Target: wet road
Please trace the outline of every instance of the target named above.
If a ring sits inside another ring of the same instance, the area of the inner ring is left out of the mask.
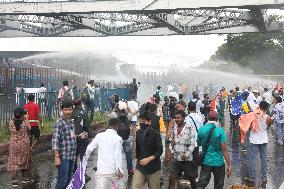
[[[54,165],[52,152],[48,151],[39,155],[34,156],[31,166],[31,175],[34,182],[26,185],[19,187],[25,189],[53,189],[55,185],[56,181],[56,169]],[[247,158],[246,153],[240,151],[239,138],[238,129],[231,129],[228,125],[226,128],[228,135],[229,144],[228,145],[232,160],[233,166],[233,177],[225,179],[225,188],[229,188],[229,186],[234,185],[239,185],[243,183],[243,179],[247,174]],[[268,159],[269,164],[268,173],[268,182],[266,186],[267,189],[278,189],[284,180],[284,147],[277,145],[274,136],[272,129],[269,133],[269,137],[268,152],[269,150]],[[5,189],[12,188],[10,182],[10,177],[7,171],[0,173],[0,189]],[[162,184],[161,188],[167,188],[168,178],[168,174],[169,166],[168,162],[163,162],[162,167]],[[131,177],[127,177],[126,165],[126,161],[124,161],[124,173],[126,173],[124,177],[120,183],[120,188],[127,189],[131,187]],[[94,152],[89,161],[87,170],[87,174],[93,177],[94,173],[93,169],[96,165],[96,152]],[[256,177],[260,179],[260,163],[259,156],[257,156],[256,169]],[[87,183],[86,188],[91,189],[92,188],[94,179]],[[207,188],[213,188],[213,178],[211,181]],[[259,179],[256,179],[256,183],[258,184]]]

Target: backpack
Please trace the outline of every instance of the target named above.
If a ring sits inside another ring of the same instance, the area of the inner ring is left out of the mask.
[[[90,101],[90,95],[89,91],[87,87],[85,87],[82,92],[81,95],[82,102],[87,103],[91,102]]]
[[[69,101],[73,102],[72,101],[71,89],[66,90],[65,88],[62,88],[64,92],[64,93],[61,100],[65,102]]]

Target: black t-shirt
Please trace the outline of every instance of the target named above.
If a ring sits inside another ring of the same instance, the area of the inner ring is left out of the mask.
[[[138,163],[137,164],[136,168],[140,171],[145,175],[152,174],[160,170],[161,170],[161,163],[160,156],[161,156],[163,152],[163,148],[160,133],[158,132],[154,129],[150,127],[149,127],[145,129],[142,128],[137,131],[136,138],[136,152],[137,162],[139,162],[141,159],[146,158],[152,155],[155,156],[155,159],[145,166],[143,166]]]
[[[160,131],[160,116],[159,116],[154,113],[150,113],[152,114],[151,123],[151,128],[152,128],[158,131],[159,133]]]
[[[90,123],[87,115],[86,115],[81,107],[75,107],[72,114],[72,119],[74,119],[75,131],[75,135],[78,135],[84,132],[88,132],[86,133],[90,134]]]

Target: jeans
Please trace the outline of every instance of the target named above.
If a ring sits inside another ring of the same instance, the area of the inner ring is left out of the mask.
[[[212,166],[202,165],[201,168],[199,179],[197,185],[197,189],[205,189],[209,182],[211,178],[211,172],[213,172],[214,178],[214,189],[223,189],[224,185],[225,171],[225,165],[221,166]]]
[[[255,178],[255,164],[257,149],[259,150],[261,162],[261,169],[262,179],[266,179],[267,173],[267,152],[268,154],[267,147],[267,143],[263,144],[254,144],[250,143],[249,146],[249,152],[248,169],[248,173],[250,178],[254,180]]]
[[[246,134],[246,137],[244,143],[241,143],[240,145],[242,149],[242,150],[246,150],[249,144],[250,131],[249,133],[249,130]]]
[[[224,113],[225,105],[225,101],[223,100],[219,100],[219,104],[221,112]]]
[[[94,103],[94,99],[91,99],[89,103],[85,103],[84,105],[85,107],[85,111],[87,115],[89,115],[89,111],[91,111],[90,119],[90,123],[93,121],[94,117],[94,108],[95,110]]]
[[[275,122],[276,131],[277,135],[278,142],[283,142],[284,130],[284,123],[279,123]]]
[[[125,140],[123,140],[123,148],[125,153],[127,164],[127,169],[129,170],[133,169],[132,157],[132,153],[130,145],[130,140],[129,138]]]
[[[74,165],[74,161],[66,159],[61,159],[61,163],[58,169],[57,181],[55,189],[66,189],[66,188],[71,180],[71,179],[73,175]]]

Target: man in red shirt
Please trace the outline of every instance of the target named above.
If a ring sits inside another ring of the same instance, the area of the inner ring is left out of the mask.
[[[38,142],[40,136],[40,132],[39,125],[42,125],[42,117],[41,117],[39,105],[35,103],[35,98],[34,94],[29,94],[28,96],[28,100],[29,102],[25,105],[22,107],[26,110],[27,110],[28,115],[28,119],[31,127],[30,134],[30,142],[32,143],[31,148],[31,151]],[[32,142],[33,136],[36,139]]]

